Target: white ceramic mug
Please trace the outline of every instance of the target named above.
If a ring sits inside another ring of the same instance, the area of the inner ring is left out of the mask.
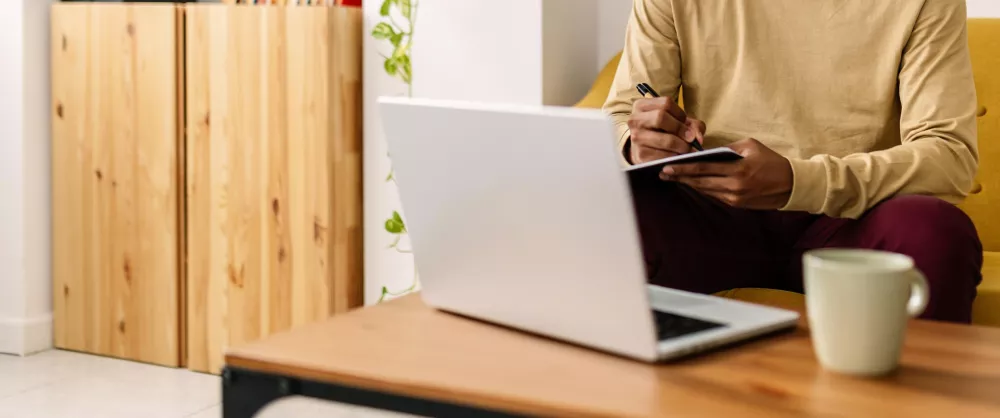
[[[929,290],[926,278],[915,268],[913,260],[906,255],[870,250],[844,249],[823,249],[807,252],[803,257],[805,290],[808,316],[814,349],[822,366],[833,371],[849,374],[872,376],[889,373],[897,367],[909,317],[919,316],[927,306]]]

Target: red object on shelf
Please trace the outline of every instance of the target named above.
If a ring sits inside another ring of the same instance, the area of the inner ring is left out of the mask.
[[[339,4],[346,6],[351,6],[360,7],[362,2],[362,0],[339,0]]]

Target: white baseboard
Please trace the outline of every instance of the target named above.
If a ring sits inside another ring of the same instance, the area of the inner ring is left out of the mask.
[[[0,318],[0,353],[19,355],[23,356],[52,348],[53,330],[53,320],[52,313],[32,318]]]

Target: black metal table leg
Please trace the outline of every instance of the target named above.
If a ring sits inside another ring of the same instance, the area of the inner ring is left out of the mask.
[[[225,368],[222,373],[223,418],[252,418],[268,404],[283,397],[295,394],[292,385],[296,383],[290,379],[259,373],[250,372],[238,369]]]
[[[223,418],[251,418],[270,403],[283,397],[296,395],[429,417],[515,417],[519,415],[469,406],[430,400],[334,384],[307,381],[281,376],[251,371],[237,368],[228,367],[223,370],[222,379],[223,401]]]

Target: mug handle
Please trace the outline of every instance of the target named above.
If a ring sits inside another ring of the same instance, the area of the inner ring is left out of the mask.
[[[910,316],[915,318],[924,312],[928,304],[929,298],[929,286],[926,277],[918,270],[915,269],[910,272],[913,279],[911,286],[911,293],[910,298],[907,304],[907,311]]]

